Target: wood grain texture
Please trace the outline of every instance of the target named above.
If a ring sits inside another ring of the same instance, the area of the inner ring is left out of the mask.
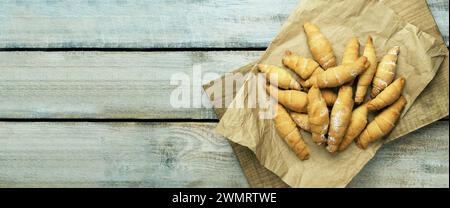
[[[240,48],[267,47],[288,16],[300,1],[270,0],[224,0],[208,1],[198,0],[176,1],[152,0],[104,0],[60,1],[38,0],[2,0],[0,4],[0,48],[157,48],[228,47]],[[441,30],[444,35],[448,45],[448,0],[428,0],[429,5]]]
[[[7,0],[0,3],[0,48],[20,48],[24,47],[63,48],[95,47],[102,48],[180,48],[203,47],[265,47],[269,43],[289,14],[297,6],[298,1],[270,0],[219,0],[213,1],[195,0],[177,1],[155,0],[85,0],[79,1],[17,0]]]
[[[184,73],[192,82],[193,66],[200,67],[205,82],[214,79],[234,68],[238,67],[256,59],[262,52],[251,51],[237,52],[224,52],[60,52],[0,52],[0,118],[145,118],[156,119],[160,118],[183,119],[187,118],[198,119],[216,119],[215,115],[211,108],[203,107],[173,108],[170,103],[170,94],[179,85],[170,85],[170,78],[177,73]],[[195,89],[202,93],[201,82],[192,84],[191,93]],[[211,77],[206,77],[207,72]]]
[[[449,44],[449,1],[447,0],[427,0],[428,5],[437,24],[444,40],[448,48]]]
[[[233,153],[226,139],[212,132],[214,124],[186,123],[73,123],[57,123],[29,122],[24,123],[2,122],[0,127],[0,187],[248,187],[247,182]]]
[[[65,122],[61,123],[33,122],[1,122],[0,132],[0,187],[249,187],[236,159],[226,139],[214,133],[213,129],[216,124],[184,123],[113,123]],[[350,187],[448,187],[449,176],[448,121],[440,121],[382,148],[377,155],[351,183]]]
[[[375,156],[351,182],[347,187],[442,187],[449,188],[449,125],[448,121],[439,121],[423,128],[418,131],[415,131],[385,145],[379,150]]]

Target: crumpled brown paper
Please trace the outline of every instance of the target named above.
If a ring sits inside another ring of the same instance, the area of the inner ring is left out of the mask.
[[[301,6],[290,17],[287,22],[259,61],[259,63],[271,64],[281,66],[281,57],[285,50],[289,49],[303,56],[311,57],[306,42],[306,38],[302,26],[304,22],[310,21],[318,25],[332,43],[336,56],[340,60],[346,41],[355,36],[359,36],[363,46],[368,35],[373,37],[378,57],[381,58],[390,47],[397,45],[401,48],[397,71],[397,76],[402,75],[407,79],[404,95],[408,101],[406,112],[420,93],[433,78],[444,57],[445,53],[433,37],[421,31],[416,27],[403,21],[391,10],[380,1],[303,1]],[[344,187],[362,168],[374,155],[381,145],[381,141],[372,145],[366,150],[361,150],[352,144],[345,152],[332,156],[323,148],[318,147],[312,142],[309,133],[301,132],[311,151],[311,158],[306,161],[300,161],[276,133],[271,120],[265,120],[258,117],[259,108],[237,108],[229,107],[215,130],[232,141],[247,147],[253,151],[261,164],[273,172],[289,185],[293,187]],[[248,92],[243,88],[236,94],[236,99],[248,98]],[[250,79],[244,85],[255,81]]]

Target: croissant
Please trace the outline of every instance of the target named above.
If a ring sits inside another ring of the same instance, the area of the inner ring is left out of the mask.
[[[327,148],[329,152],[333,153],[337,151],[342,140],[347,130],[352,115],[353,103],[353,97],[352,86],[348,85],[343,85],[339,90],[338,97],[332,109],[330,119],[330,125],[328,133]]]
[[[366,106],[367,105],[361,105],[352,112],[350,123],[343,139],[339,147],[339,151],[344,151],[354,140],[363,130],[366,126],[368,117],[368,110]]]
[[[319,88],[328,88],[340,86],[356,78],[356,76],[360,74],[365,71],[368,66],[370,65],[366,57],[363,56],[357,59],[359,60],[349,64],[345,64],[335,67],[329,69],[321,73],[316,76],[316,83]]]
[[[292,118],[297,125],[297,126],[306,131],[310,132],[310,130],[309,119],[308,114],[305,114],[292,112],[290,114]]]
[[[402,95],[397,101],[377,115],[373,121],[369,123],[363,131],[358,138],[356,142],[357,146],[365,150],[369,144],[380,139],[384,136],[388,134],[395,126],[396,121],[397,121],[401,114],[401,112],[407,103],[406,99]]]
[[[283,64],[287,67],[295,72],[303,79],[308,79],[314,72],[318,68],[320,68],[319,64],[312,59],[307,58],[303,57],[300,56],[291,51],[287,50],[284,55],[282,59]]]
[[[303,87],[309,88],[313,86],[317,81],[317,75],[325,71],[322,68],[318,67],[312,74],[309,79],[305,80],[302,84]]]
[[[401,95],[405,82],[405,78],[401,77],[400,77],[392,83],[373,99],[368,102],[366,107],[370,110],[379,110],[395,102]]]
[[[336,58],[333,51],[330,41],[322,34],[317,26],[309,22],[304,24],[304,28],[306,35],[309,48],[314,58],[325,70],[331,67],[336,66]]]
[[[376,53],[371,36],[369,36],[367,40],[367,42],[364,49],[363,56],[367,57],[368,61],[370,64],[369,68],[364,72],[359,77],[355,94],[355,102],[359,104],[363,102],[367,92],[368,88],[368,87],[372,81],[373,77],[375,74],[377,67],[377,60]]]
[[[358,59],[359,55],[359,48],[360,46],[359,41],[357,37],[354,37],[350,39],[350,40],[347,44],[345,49],[344,52],[342,60],[342,64],[348,64],[354,62]]]
[[[308,106],[307,108],[309,119],[310,130],[312,134],[312,140],[317,144],[321,145],[326,143],[326,139],[325,135],[328,131],[329,119],[329,112],[326,103],[321,94],[321,91],[316,87],[314,86],[309,89],[308,96]]]
[[[291,89],[300,90],[300,84],[293,78],[291,74],[284,69],[271,65],[257,64],[258,68],[260,72],[264,73],[266,76],[267,81],[283,89]]]
[[[383,90],[394,80],[396,68],[396,64],[400,47],[396,46],[392,48],[388,51],[388,52],[382,59],[378,65],[372,85],[371,98],[375,97]]]
[[[274,122],[276,130],[278,134],[289,146],[295,153],[299,159],[304,160],[309,159],[309,149],[306,145],[300,133],[297,128],[295,122],[291,118],[286,110],[280,104],[276,104],[275,109],[275,113]]]
[[[278,89],[278,88],[271,85],[267,85],[266,89],[269,94],[276,99],[281,104],[285,107],[296,112],[302,113],[303,112],[307,112],[307,107],[308,101],[307,94],[304,92],[296,90],[284,90]]]

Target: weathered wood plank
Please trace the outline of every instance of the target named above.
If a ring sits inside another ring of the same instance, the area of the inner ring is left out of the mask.
[[[0,52],[0,118],[152,118],[176,118],[213,119],[217,117],[210,108],[201,107],[179,108],[170,107],[170,94],[178,85],[170,85],[170,78],[177,73],[185,73],[192,81],[193,67],[201,67],[202,74],[211,73],[218,73],[214,76],[204,77],[208,81],[216,78],[231,70],[258,58],[262,52],[252,51],[226,52],[72,52]],[[202,93],[201,83],[195,82],[191,91],[196,88]]]
[[[79,48],[83,47],[104,48],[181,48],[204,47],[233,47],[237,48],[266,47],[276,34],[283,23],[299,2],[295,0],[291,1],[279,0],[227,0],[211,1],[191,0],[181,1],[133,0],[59,1],[37,0],[5,0],[0,2],[0,48]],[[428,0],[429,5],[442,32],[445,36],[448,46],[448,0]]]
[[[447,0],[427,0],[428,5],[433,15],[445,42],[448,47],[449,45],[449,1]]]
[[[1,122],[0,132],[0,187],[244,187],[248,186],[237,161],[226,139],[214,133],[213,129],[216,124],[186,123],[110,123],[68,122],[58,123],[36,122]],[[349,187],[449,187],[448,120],[435,123],[383,147],[376,156],[351,183]]]
[[[230,147],[224,138],[211,132],[215,124],[183,123],[53,123],[31,122],[21,123],[7,122],[0,125],[0,187],[248,187],[247,182]]]
[[[386,144],[379,150],[375,156],[351,182],[348,187],[444,187],[449,188],[449,121],[439,121],[416,131],[411,133],[393,142]]]
[[[212,1],[190,0],[183,1],[147,0],[129,0],[63,1],[29,0],[21,1],[8,0],[0,2],[0,48],[20,48],[25,47],[64,48],[92,47],[105,48],[179,48],[202,47],[265,47],[274,36],[287,16],[297,5],[298,1],[270,0],[226,0]]]

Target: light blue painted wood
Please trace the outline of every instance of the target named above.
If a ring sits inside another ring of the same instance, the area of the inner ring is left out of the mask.
[[[181,48],[204,47],[234,47],[238,48],[259,47],[266,47],[277,33],[283,23],[298,4],[297,0],[288,1],[284,0],[184,0],[180,1],[152,0],[81,0],[77,1],[35,0],[1,0],[0,5],[0,48],[72,48],[85,47],[108,48]],[[429,5],[448,45],[448,0],[428,0]]]
[[[226,139],[214,133],[215,124],[183,123],[129,123],[49,122],[0,122],[0,187],[248,187],[247,182],[235,157]],[[352,187],[449,187],[448,121],[440,121],[384,146],[362,171],[348,186]]]
[[[350,183],[348,187],[364,187],[368,188],[381,187],[436,187],[449,188],[449,125],[448,121],[439,121],[434,123],[406,135],[390,143],[383,145],[374,157]]]
[[[226,139],[214,133],[213,129],[216,124],[184,123],[93,123],[77,122],[73,123],[49,122],[0,122],[0,187],[249,187],[236,158]]]
[[[160,118],[195,119],[213,119],[217,117],[211,108],[202,106],[196,107],[192,104],[189,108],[174,108],[170,102],[170,94],[180,85],[171,85],[170,81],[173,75],[181,72],[194,83],[187,87],[191,92],[195,89],[202,93],[202,85],[219,77],[223,74],[257,59],[263,53],[259,51],[230,51],[216,52],[209,52],[74,52],[0,52],[0,118],[139,118],[156,119]],[[205,83],[193,82],[193,74],[194,67],[200,71]]]
[[[90,0],[71,1],[35,0],[1,0],[0,5],[0,48],[42,47],[47,48],[91,47],[108,48],[178,48],[201,47],[265,47],[271,39],[275,36],[281,25],[298,3],[297,1],[271,0],[186,0],[179,1],[171,0]]]
[[[449,46],[449,0],[427,0],[428,5],[433,15],[441,33],[442,35],[443,33],[443,38],[447,46]]]

